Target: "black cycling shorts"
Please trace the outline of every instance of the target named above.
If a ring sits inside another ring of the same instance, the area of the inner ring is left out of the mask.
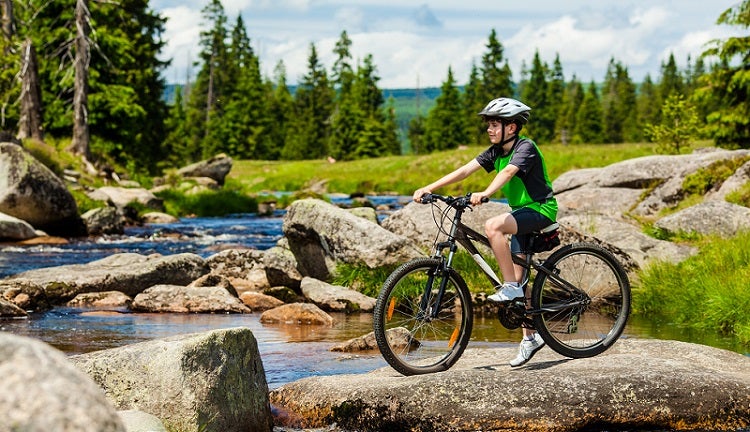
[[[517,227],[517,233],[511,236],[511,252],[516,254],[527,248],[531,233],[536,232],[554,223],[547,217],[532,209],[526,208],[521,208],[510,213],[516,221]]]

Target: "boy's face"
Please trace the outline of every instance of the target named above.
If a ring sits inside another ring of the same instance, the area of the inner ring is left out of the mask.
[[[491,144],[496,144],[501,143],[503,139],[507,139],[511,137],[515,133],[516,127],[515,123],[511,123],[504,125],[500,120],[494,119],[487,119],[487,130]]]

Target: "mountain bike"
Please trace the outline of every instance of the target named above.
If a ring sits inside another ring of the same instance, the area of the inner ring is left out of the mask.
[[[421,198],[421,203],[433,205],[433,219],[438,228],[432,256],[413,259],[401,265],[388,276],[378,296],[374,312],[374,333],[381,354],[394,369],[405,375],[427,374],[447,370],[458,361],[470,340],[473,322],[472,295],[459,269],[452,267],[459,244],[469,253],[493,288],[502,284],[476,245],[490,246],[488,238],[461,222],[464,211],[471,210],[470,195],[456,197],[428,194]],[[631,294],[627,273],[612,253],[594,243],[582,242],[559,246],[559,225],[556,223],[533,234],[526,250],[512,256],[514,263],[524,268],[522,282],[527,297],[499,303],[497,316],[501,324],[508,329],[516,329],[522,326],[536,329],[548,346],[556,352],[568,358],[586,358],[602,353],[615,343],[624,330],[630,310]],[[553,250],[546,258],[538,259],[536,254]]]

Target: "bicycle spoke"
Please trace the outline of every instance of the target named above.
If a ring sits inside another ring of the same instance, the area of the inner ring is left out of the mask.
[[[438,290],[445,276],[428,276],[441,261],[433,259],[418,259],[397,269],[387,280],[377,302],[374,318],[374,326],[379,348],[388,362],[401,373],[408,374],[428,373],[447,369],[456,361],[468,342],[472,323],[470,299],[465,283],[456,275],[449,272],[439,305],[438,303]],[[394,329],[408,333],[408,343],[388,337]],[[431,286],[426,285],[432,280]]]
[[[535,325],[546,339],[552,348],[564,355],[572,357],[585,357],[595,355],[607,349],[619,336],[624,328],[629,311],[630,299],[629,285],[626,274],[611,254],[596,246],[587,244],[569,245],[550,256],[546,265],[554,275],[539,274],[535,281],[532,299],[534,309],[538,311],[534,318]],[[557,279],[561,279],[574,286],[576,290],[569,290]]]

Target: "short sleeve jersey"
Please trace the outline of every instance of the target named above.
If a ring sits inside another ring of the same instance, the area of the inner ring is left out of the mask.
[[[514,210],[525,207],[533,209],[555,222],[558,206],[553,194],[552,186],[547,173],[544,157],[534,142],[528,138],[522,137],[516,141],[508,154],[503,154],[502,145],[493,145],[476,157],[477,162],[488,172],[499,172],[510,164],[516,166],[519,170],[513,178],[502,187],[502,191],[512,209]]]

